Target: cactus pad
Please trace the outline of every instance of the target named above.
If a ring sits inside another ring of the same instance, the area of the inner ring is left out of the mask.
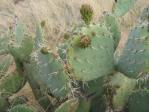
[[[134,5],[137,0],[114,0],[116,1],[113,8],[113,13],[117,16],[122,16],[130,10]]]
[[[149,5],[145,7],[142,11],[139,18],[142,22],[147,21],[149,22]]]
[[[4,94],[8,95],[12,95],[12,94],[17,92],[21,87],[22,89],[23,84],[24,86],[25,81],[24,76],[23,78],[22,74],[20,74],[22,75],[18,74],[18,72],[14,71],[16,72],[11,73],[4,77],[0,80],[0,91]]]
[[[84,48],[80,47],[80,43],[82,36],[78,36],[73,39],[71,43],[71,47],[68,50],[67,56],[68,64],[72,69],[73,73],[73,77],[78,80],[87,81],[95,79],[105,75],[110,74],[113,70],[113,58],[114,46],[114,42],[110,34],[104,25],[98,25],[96,26],[92,25],[91,24],[89,28],[83,28],[81,33],[91,40],[91,44],[87,46]]]
[[[68,112],[73,111],[71,112],[76,112],[77,108],[79,104],[78,100],[76,99],[71,99],[67,101],[62,104],[57,108],[55,112]]]
[[[13,57],[11,55],[8,55],[1,57],[0,68],[0,75],[2,75],[6,73],[10,66],[13,62]]]
[[[129,112],[148,112],[149,110],[149,105],[148,107],[149,101],[149,90],[139,90],[135,92],[129,97],[128,108]]]
[[[44,36],[43,29],[40,25],[36,25],[36,34],[34,46],[35,49],[39,49],[39,48],[43,47],[44,40]],[[42,24],[42,23],[41,22],[41,24]]]
[[[122,111],[127,102],[130,95],[133,91],[136,85],[136,80],[127,78],[126,76],[120,73],[115,73],[111,78],[110,84],[113,89],[114,93],[113,98],[113,106],[116,112],[117,111]]]
[[[0,112],[6,112],[9,106],[9,103],[7,98],[0,96]]]
[[[104,22],[107,28],[109,28],[109,29],[112,34],[112,36],[115,42],[115,48],[118,46],[121,35],[121,34],[118,22],[115,16],[112,14],[105,12],[101,22]]]
[[[1,35],[0,36],[0,54],[4,54],[8,53],[9,50],[8,49],[9,37],[5,34]]]
[[[10,112],[38,112],[36,110],[32,108],[25,105],[19,105],[15,106],[8,111]]]
[[[52,54],[53,53],[43,54],[42,52],[38,51],[31,53],[31,57],[28,64],[27,62],[25,65],[25,67],[28,73],[28,75],[32,76],[33,79],[38,82],[38,84],[42,86],[45,89],[49,91],[50,91],[50,93],[58,97],[64,97],[67,93],[67,78],[68,78],[64,71],[64,67],[63,69],[61,62],[56,59],[55,58]]]
[[[23,39],[21,44],[20,45],[16,43],[14,43],[12,42],[9,46],[10,53],[13,55],[16,60],[22,61],[26,59],[26,57],[28,57],[31,53],[33,49],[33,42],[32,38],[26,35]]]
[[[70,100],[69,100],[65,102],[57,108],[55,112],[89,112],[90,104],[89,102],[83,99],[77,100],[79,99],[72,99]]]
[[[87,82],[84,82],[84,84],[81,84],[81,86],[83,93],[87,95],[87,96],[91,95],[95,96],[99,96],[103,94],[104,90],[104,85],[105,77],[101,77]]]
[[[149,71],[149,59],[148,61],[149,53],[149,38],[148,25],[145,23],[142,24],[137,26],[133,28],[129,35],[128,39],[124,47],[121,52],[121,53],[116,56],[115,55],[116,62],[115,60],[117,70],[126,75],[133,78],[137,78],[144,74],[145,73]]]

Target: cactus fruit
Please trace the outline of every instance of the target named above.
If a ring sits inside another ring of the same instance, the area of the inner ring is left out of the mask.
[[[43,22],[42,20],[40,24],[42,28],[45,27],[46,23],[46,21],[43,20]]]
[[[9,112],[38,112],[36,110],[28,106],[24,105],[18,105],[13,107],[9,110],[7,111]]]
[[[115,60],[117,70],[126,75],[133,78],[137,78],[142,77],[144,73],[148,72],[149,64],[148,62],[149,50],[148,51],[149,45],[148,40],[149,38],[148,25],[145,23],[142,24],[137,26],[133,28],[129,35],[128,39],[125,45],[120,54],[117,54],[115,57],[116,62]]]
[[[93,10],[91,6],[87,4],[83,4],[81,7],[80,12],[81,16],[84,21],[86,25],[89,25],[91,21],[93,18]]]
[[[113,70],[113,60],[114,46],[114,42],[107,30],[105,26],[104,28],[104,25],[98,25],[96,26],[92,25],[88,28],[86,28],[82,29],[82,34],[86,36],[91,40],[91,45],[85,48],[80,47],[81,36],[79,36],[73,39],[71,43],[71,47],[68,50],[67,57],[69,67],[72,68],[73,76],[76,80],[87,81],[93,80],[95,79],[111,73]],[[93,30],[96,34],[95,36],[93,35],[92,34]],[[108,63],[107,61],[108,59]],[[101,59],[103,60],[100,60]],[[95,65],[97,66],[94,66]]]
[[[148,107],[149,101],[149,90],[144,89],[142,90],[138,90],[136,91],[132,94],[131,95],[129,98],[128,104],[128,108],[129,112],[148,112],[149,110],[149,105]]]
[[[81,48],[86,48],[90,46],[91,44],[91,39],[88,37],[84,35],[85,36],[81,36],[80,39],[79,44]]]
[[[114,3],[113,11],[114,15],[119,16],[117,17],[125,15],[134,5],[137,0],[115,0],[115,5]]]
[[[0,80],[0,92],[2,92],[2,94],[11,95],[14,93],[15,93],[23,87],[25,83],[25,78],[21,75],[23,74],[19,74],[19,73],[15,71],[15,72],[9,74],[4,77]]]

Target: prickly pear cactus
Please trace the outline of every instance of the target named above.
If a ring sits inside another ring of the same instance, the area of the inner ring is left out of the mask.
[[[13,62],[14,61],[12,56],[10,55],[5,55],[1,56],[0,69],[0,76],[5,74],[6,73]]]
[[[34,49],[38,49],[42,47],[43,47],[44,43],[44,36],[43,27],[40,25],[36,25],[36,35],[34,45]]]
[[[69,111],[74,112],[89,112],[90,104],[89,102],[83,99],[79,100],[74,98],[74,99],[69,100],[65,102],[57,108],[55,112],[71,112]]]
[[[90,110],[89,112],[105,112],[107,107],[106,99],[105,95],[101,95],[103,96],[97,96],[93,98],[92,97]],[[101,104],[101,102],[102,102],[102,103]]]
[[[30,55],[33,49],[33,42],[32,37],[26,34],[25,35],[24,29],[22,24],[18,22],[18,23],[14,32],[15,33],[11,32],[13,33],[9,36],[13,39],[12,40],[9,45],[9,52],[13,55],[16,60],[21,61],[22,61],[26,59],[26,57]]]
[[[12,73],[10,73],[2,78],[1,80],[0,78],[0,92],[3,94],[8,95],[8,96],[13,94],[14,93],[15,93],[23,87],[25,83],[25,78],[17,72],[16,71]]]
[[[27,99],[18,98],[10,99],[12,95],[20,90],[24,85],[26,81],[28,81],[36,99],[45,111],[52,112],[121,112],[127,110],[127,112],[148,112],[149,110],[148,106],[149,100],[149,80],[148,75],[149,69],[149,31],[148,8],[144,9],[139,19],[139,23],[130,31],[128,38],[123,48],[117,48],[120,39],[121,33],[118,23],[119,16],[126,14],[128,10],[132,8],[136,0],[115,0],[115,4],[113,8],[113,13],[104,13],[104,16],[101,18],[100,23],[95,24],[91,24],[93,17],[93,10],[91,6],[86,4],[82,5],[80,12],[82,18],[85,23],[80,27],[69,35],[65,35],[66,37],[64,43],[58,46],[58,54],[52,53],[46,46],[44,35],[44,31],[45,21],[42,21],[40,25],[37,24],[35,37],[34,41],[30,36],[25,34],[24,26],[19,22],[4,35],[0,35],[0,54],[2,59],[0,63],[0,111],[5,112],[37,112],[37,111],[25,105]],[[12,72],[9,71],[10,66],[14,61],[17,69]]]
[[[115,111],[122,111],[125,106],[125,105],[128,101],[128,99],[131,94],[135,88],[136,86],[136,82],[137,84],[136,80],[132,79],[130,79],[124,75],[120,73],[115,73],[112,77],[111,75],[111,79],[109,83],[111,85],[113,92],[113,96],[111,97],[113,97],[112,101],[113,105]]]
[[[36,110],[32,108],[25,105],[19,105],[15,106],[8,111],[10,112],[38,112]]]
[[[120,28],[117,20],[115,16],[114,15],[107,12],[105,12],[102,18],[102,22],[104,22],[106,26],[112,34],[112,36],[115,42],[115,48],[117,48],[117,46],[118,46],[121,34]]]
[[[8,48],[9,36],[6,34],[0,34],[0,55],[5,54],[7,54],[9,52]]]
[[[138,90],[133,93],[129,98],[128,104],[128,108],[129,112],[148,112],[149,110],[149,105],[148,107],[149,99],[149,90],[143,89],[145,90]]]
[[[142,11],[140,15],[139,19],[141,22],[148,21],[149,23],[149,5],[145,7]]]
[[[32,76],[39,84],[40,85],[46,90],[51,91],[49,92],[55,96],[59,97],[63,97],[67,95],[67,78],[68,78],[64,71],[64,69],[61,62],[57,59],[50,53],[46,53],[46,54],[41,51],[37,51],[32,53],[30,58],[29,63],[25,63],[25,67],[28,74]]]
[[[101,77],[108,74],[112,73],[113,67],[113,61],[114,45],[114,41],[108,31],[104,25],[98,25],[96,26],[92,25],[88,28],[83,28],[81,33],[83,34],[81,35],[80,35],[73,39],[71,43],[71,47],[68,50],[67,56],[68,64],[72,70],[73,77],[77,80],[88,81]],[[107,61],[108,59],[108,63]],[[100,60],[101,59],[103,60]]]
[[[126,75],[133,78],[138,78],[145,73],[148,72],[149,64],[148,55],[149,57],[149,45],[148,41],[149,37],[148,24],[144,23],[143,24],[135,26],[129,34],[129,36],[127,41],[124,47],[121,52],[121,53],[115,55],[115,60],[117,70]]]
[[[32,38],[26,35],[23,39],[20,45],[16,44],[18,43],[12,43],[14,42],[10,43],[9,48],[11,53],[16,59],[17,60],[21,60],[19,61],[25,60],[27,56],[29,56],[32,51],[33,47],[33,42]]]
[[[3,96],[0,95],[0,111],[2,112],[6,112],[9,107],[9,103],[7,98]]]
[[[124,13],[127,13],[133,6],[137,0],[115,0],[115,3],[113,9],[113,13],[117,16],[122,16],[126,14]]]
[[[93,95],[94,97],[97,96],[103,95],[104,91],[104,86],[105,82],[104,82],[106,78],[104,77],[99,77],[101,78],[97,78],[97,79],[86,82],[81,82],[80,86],[83,93],[88,96]]]

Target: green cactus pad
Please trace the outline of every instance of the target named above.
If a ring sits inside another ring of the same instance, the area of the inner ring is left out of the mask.
[[[23,85],[24,87],[25,81],[25,80],[23,76],[21,75],[23,74],[17,74],[19,73],[15,71],[15,72],[9,74],[0,80],[0,91],[4,94],[9,95],[13,95],[11,94],[16,93],[19,89],[20,91],[20,87],[21,89]]]
[[[26,104],[28,100],[26,96],[18,96],[14,98],[10,101],[9,101],[11,105],[11,106],[15,106],[21,104]]]
[[[66,55],[68,46],[67,43],[62,43],[64,44],[60,44],[58,47],[58,53],[60,57],[63,61],[66,61]]]
[[[8,111],[9,112],[38,112],[36,110],[28,106],[24,105],[19,105],[15,106]]]
[[[148,107],[149,101],[149,90],[144,90],[146,89],[142,90],[138,90],[132,94],[129,98],[128,107],[129,112],[149,112],[149,105]]]
[[[91,45],[85,48],[80,47],[80,41],[82,37],[83,36],[78,36],[73,39],[71,43],[71,47],[68,50],[67,56],[68,64],[72,69],[73,73],[73,77],[77,80],[86,81],[94,80],[95,79],[111,73],[113,70],[113,59],[114,45],[114,41],[111,36],[111,35],[108,31],[104,25],[90,25],[90,27],[88,28],[83,28],[81,33],[91,40]]]
[[[54,108],[51,102],[51,100],[49,100],[48,96],[46,92],[47,91],[43,91],[40,84],[39,85],[39,81],[38,83],[33,76],[34,75],[30,75],[30,72],[32,71],[26,71],[27,75],[27,79],[30,85],[34,95],[39,104],[41,105],[43,109],[47,110],[49,112],[53,112]]]
[[[13,62],[13,57],[11,55],[7,55],[2,57],[1,56],[0,67],[0,75],[3,74],[5,74],[9,68],[10,66]]]
[[[67,61],[67,51],[70,46],[71,41],[74,36],[70,34],[66,33],[64,34],[64,38],[63,42],[58,45],[57,50],[58,53],[60,58],[65,62]]]
[[[80,101],[77,99],[73,99],[69,100],[65,102],[58,107],[55,112],[89,112],[90,104],[89,102],[83,99],[80,99]]]
[[[115,42],[115,48],[118,46],[121,35],[121,33],[118,22],[115,16],[109,13],[105,12],[104,16],[103,17],[101,22],[104,22],[107,28],[109,28],[109,29],[112,34],[112,36]]]
[[[22,61],[26,59],[26,57],[28,57],[31,53],[33,49],[33,42],[32,38],[26,35],[26,37],[25,35],[20,45],[16,43],[11,43],[9,46],[10,53],[13,55],[16,60]]]
[[[32,76],[33,79],[41,86],[47,90],[51,92],[50,93],[58,97],[62,97],[66,96],[67,92],[67,78],[68,78],[64,71],[64,67],[63,69],[61,62],[54,58],[54,57],[51,53],[45,54],[39,51],[36,51],[31,54],[30,60],[27,61],[30,63],[25,63],[25,67],[27,72],[28,72],[28,75]]]
[[[20,22],[22,21],[17,21],[17,24],[14,32],[15,38],[15,39],[18,45],[19,44],[20,45],[21,44],[24,37],[24,25]]]
[[[148,21],[149,23],[149,5],[145,7],[142,11],[140,15],[139,20],[141,20],[141,22]]]
[[[9,38],[6,34],[2,34],[4,35],[0,35],[0,54],[5,54],[9,52],[8,48]]]
[[[149,36],[148,25],[145,23],[141,24],[143,25],[139,25],[133,28],[128,37],[128,39],[124,47],[118,55],[118,52],[115,56],[115,64],[118,71],[125,74],[125,75],[133,78],[137,78],[144,74],[145,73],[149,71],[149,40]]]
[[[76,112],[77,108],[79,104],[78,100],[76,99],[71,99],[67,101],[62,104],[57,108],[55,112],[68,112],[73,111],[71,112]]]
[[[113,101],[113,106],[116,112],[117,111],[122,111],[127,102],[130,95],[133,91],[136,85],[136,80],[127,78],[126,76],[120,73],[115,73],[115,74],[111,76],[109,84],[111,85],[113,92],[114,90]]]
[[[80,85],[82,92],[88,96],[92,95],[95,96],[99,96],[103,94],[104,90],[104,85],[105,77],[101,77],[87,82],[82,82],[85,83]]]
[[[36,35],[35,39],[34,48],[37,49],[41,48],[43,45],[43,41],[44,43],[43,39],[44,41],[44,35],[42,27],[40,25],[36,25]]]
[[[9,107],[9,103],[7,98],[0,96],[0,112],[6,112]]]
[[[133,8],[134,5],[137,0],[114,0],[116,1],[113,8],[113,13],[117,16],[122,16],[126,14],[131,8]]]
[[[142,78],[137,79],[137,88],[140,89],[140,88],[143,89],[149,89],[149,81],[148,72],[145,77],[140,77]]]
[[[89,112],[90,106],[90,101],[85,99],[84,97],[84,99],[82,98],[79,99],[79,104],[77,108],[76,112]]]
[[[104,95],[102,96],[99,95],[99,96],[94,97],[91,101],[91,105],[90,112],[106,112],[107,104],[106,103],[106,99]]]

